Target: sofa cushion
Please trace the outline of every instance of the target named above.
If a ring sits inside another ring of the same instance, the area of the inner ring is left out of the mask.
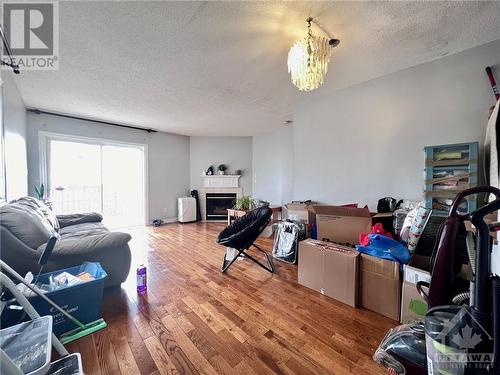
[[[52,258],[79,256],[84,256],[90,254],[98,254],[107,251],[111,252],[111,256],[116,255],[116,249],[123,249],[131,239],[130,234],[118,232],[108,232],[106,233],[95,234],[81,238],[68,238],[62,237],[55,245],[52,254]],[[44,246],[40,246],[39,251],[43,250]]]
[[[80,224],[72,225],[68,227],[64,227],[60,230],[59,234],[61,235],[61,239],[75,239],[84,238],[90,236],[99,235],[109,233],[109,231],[102,223],[98,222],[91,223],[84,223]]]
[[[36,249],[41,245],[47,242],[48,238],[54,234],[54,229],[41,213],[37,210],[31,209],[25,204],[15,202],[10,204],[0,207],[0,225],[10,232],[27,246],[32,249]]]

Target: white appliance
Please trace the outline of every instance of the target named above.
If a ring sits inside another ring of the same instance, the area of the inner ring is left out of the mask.
[[[178,221],[183,223],[192,222],[196,221],[197,216],[196,209],[196,202],[195,198],[191,197],[178,197]]]

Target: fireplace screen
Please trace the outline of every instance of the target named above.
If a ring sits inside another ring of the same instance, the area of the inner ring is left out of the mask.
[[[236,193],[206,193],[206,220],[225,220],[227,217],[227,209],[233,208],[236,198]]]

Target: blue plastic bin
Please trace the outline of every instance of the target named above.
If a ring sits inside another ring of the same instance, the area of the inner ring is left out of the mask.
[[[107,274],[99,263],[93,263],[87,262],[79,266],[77,266],[40,275],[37,284],[49,284],[49,279],[50,275],[55,276],[63,272],[67,272],[75,276],[82,272],[88,272],[96,279],[50,292],[45,293],[45,295],[81,322],[85,324],[101,318],[101,310],[104,285]],[[28,299],[29,301],[41,316],[48,315],[53,315],[53,332],[57,336],[76,328],[76,325],[67,319],[53,307],[39,297],[35,296]]]

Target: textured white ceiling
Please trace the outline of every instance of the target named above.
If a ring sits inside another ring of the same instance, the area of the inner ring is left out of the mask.
[[[294,103],[311,93],[301,93],[290,83],[286,62],[288,50],[294,41],[305,34],[305,18],[314,16],[328,32],[341,40],[340,46],[334,49],[326,83],[314,95],[329,92],[431,60],[500,38],[500,2],[145,2],[73,2],[60,2],[60,70],[51,72],[22,72],[16,81],[27,106],[41,109],[140,126],[187,135],[254,135],[282,126],[284,121],[290,118]]]

